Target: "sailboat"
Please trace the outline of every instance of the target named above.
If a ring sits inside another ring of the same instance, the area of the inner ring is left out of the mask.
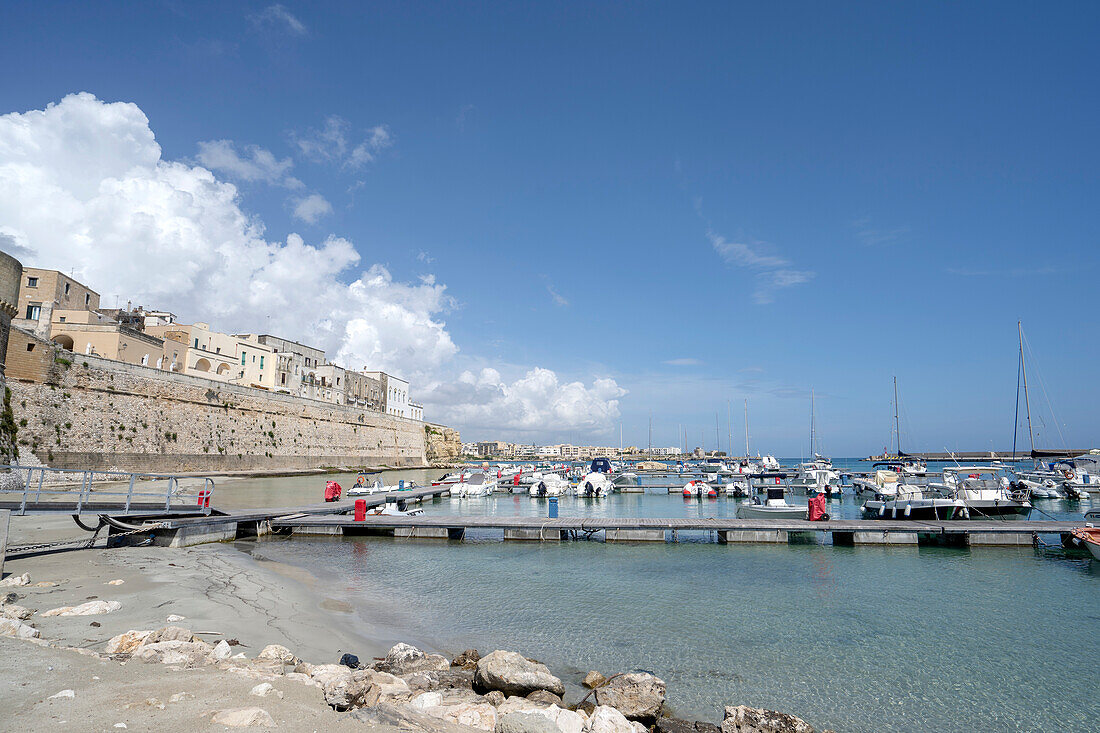
[[[831,461],[816,452],[815,433],[815,409],[814,392],[811,388],[810,435],[810,450],[811,460],[800,464],[798,473],[790,482],[791,489],[808,494],[815,493],[822,493],[828,496],[841,494],[839,473],[833,469]]]

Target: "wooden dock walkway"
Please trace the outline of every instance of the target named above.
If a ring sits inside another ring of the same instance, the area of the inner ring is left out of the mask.
[[[576,538],[602,539],[606,541],[677,541],[679,532],[710,533],[719,544],[800,542],[816,535],[822,539],[827,535],[834,545],[937,544],[956,546],[993,546],[1033,545],[1039,535],[1066,535],[1082,522],[1042,521],[951,521],[839,520],[823,521],[716,518],[560,518],[468,516],[372,516],[359,523],[349,516],[305,516],[274,517],[270,523],[271,531],[303,535],[382,535],[459,540],[470,530],[500,532],[503,540],[554,541]]]

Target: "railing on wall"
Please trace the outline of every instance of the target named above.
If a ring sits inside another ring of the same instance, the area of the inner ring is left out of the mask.
[[[181,476],[169,474],[135,473],[95,470],[67,469],[9,464],[0,466],[0,472],[13,472],[19,479],[17,488],[12,482],[0,487],[0,497],[18,497],[19,509],[13,509],[13,514],[24,515],[28,509],[78,513],[95,510],[106,504],[117,505],[128,513],[132,507],[139,507],[143,510],[163,506],[165,513],[186,511],[209,515],[214,483],[210,477],[201,477],[201,488],[194,494],[180,484]]]

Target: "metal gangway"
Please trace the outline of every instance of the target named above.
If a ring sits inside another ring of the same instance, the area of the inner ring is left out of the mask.
[[[136,514],[209,515],[214,483],[210,477],[189,477],[165,474],[58,468],[5,464],[0,466],[0,510],[7,509],[17,516],[32,514],[72,514],[125,515]],[[181,479],[202,482],[192,494],[191,487],[181,485]],[[18,481],[5,481],[12,473]]]

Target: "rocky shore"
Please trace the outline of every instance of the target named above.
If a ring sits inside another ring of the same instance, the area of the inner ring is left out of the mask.
[[[665,707],[666,683],[648,671],[588,672],[580,699],[566,700],[566,685],[543,664],[512,651],[497,650],[483,656],[471,648],[451,660],[406,644],[393,645],[384,656],[362,660],[347,652],[335,663],[311,663],[283,644],[268,644],[258,650],[215,629],[192,630],[183,615],[170,614],[159,628],[129,629],[113,635],[104,643],[83,643],[68,632],[49,639],[40,628],[52,622],[75,624],[94,633],[123,608],[120,600],[96,597],[45,608],[59,582],[34,579],[26,572],[0,580],[0,699],[6,700],[6,726],[13,730],[37,729],[50,721],[87,729],[155,728],[159,731],[259,727],[295,730],[397,730],[436,733],[646,733],[810,733],[814,729],[804,721],[785,714],[743,706],[726,706],[721,725],[673,718]],[[125,587],[125,579],[102,581],[105,592]]]

